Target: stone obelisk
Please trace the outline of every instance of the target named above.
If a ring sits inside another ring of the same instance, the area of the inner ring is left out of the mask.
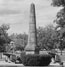
[[[32,2],[30,9],[30,16],[29,29],[28,42],[28,43],[25,49],[27,51],[31,51],[29,52],[35,53],[37,45],[37,37],[36,24],[36,17],[35,10],[35,6]]]

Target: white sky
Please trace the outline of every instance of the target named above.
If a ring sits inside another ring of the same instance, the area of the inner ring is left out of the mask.
[[[51,6],[51,1],[53,0],[0,0],[0,25],[4,23],[6,24],[10,24],[10,30],[8,32],[9,34],[16,33],[21,33],[25,32],[28,33],[29,18],[30,10],[30,5],[32,2],[35,3],[36,11],[36,16],[37,28],[39,26],[43,26],[43,27],[51,23],[52,25],[53,23],[54,18],[55,20],[56,14],[60,9],[61,8]]]

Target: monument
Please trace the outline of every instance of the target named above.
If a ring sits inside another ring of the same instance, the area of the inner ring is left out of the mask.
[[[37,46],[37,37],[36,24],[36,20],[35,7],[34,3],[32,3],[30,9],[30,16],[29,29],[28,42],[27,47],[26,45],[25,50],[31,52],[32,54],[37,53],[38,53]]]

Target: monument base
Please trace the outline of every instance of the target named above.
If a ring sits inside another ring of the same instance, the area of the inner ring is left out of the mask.
[[[28,54],[39,54],[39,51],[30,50],[26,50],[25,53]]]
[[[29,54],[35,54],[35,51],[31,51],[27,50],[29,51],[25,51],[26,55]]]

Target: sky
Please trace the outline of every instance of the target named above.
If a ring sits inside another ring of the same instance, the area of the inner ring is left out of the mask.
[[[10,26],[10,30],[9,28],[8,32],[11,36],[12,33],[19,33],[17,34],[21,33],[25,33],[23,32],[28,33],[29,26],[30,14],[30,7],[31,3],[34,3],[35,4],[36,14],[36,21],[37,27],[42,26],[43,27],[49,24],[53,24],[53,21],[56,17],[57,12],[61,9],[60,8],[51,6],[51,4],[52,0],[0,0],[0,25],[5,24],[9,24]]]

